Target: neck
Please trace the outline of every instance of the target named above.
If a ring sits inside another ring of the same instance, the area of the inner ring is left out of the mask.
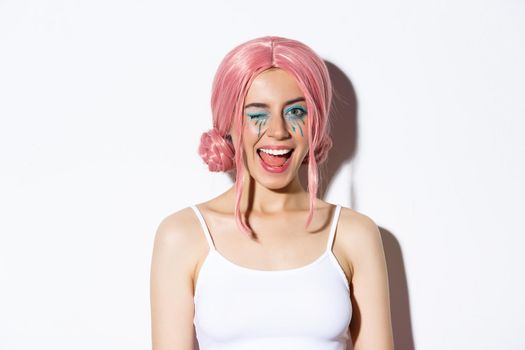
[[[276,213],[288,210],[301,210],[308,209],[308,192],[306,192],[297,176],[285,187],[277,189],[270,189],[260,184],[256,181],[247,173],[246,173],[240,205],[241,211],[245,211],[265,213]],[[230,190],[235,199],[235,185]]]

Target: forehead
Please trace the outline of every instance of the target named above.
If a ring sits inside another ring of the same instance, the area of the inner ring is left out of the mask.
[[[253,81],[247,93],[245,100],[245,105],[253,102],[270,103],[277,103],[303,96],[303,94],[297,82],[293,76],[285,70],[277,68],[271,68],[260,73]]]

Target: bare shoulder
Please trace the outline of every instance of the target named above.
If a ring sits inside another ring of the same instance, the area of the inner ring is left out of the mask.
[[[196,227],[196,220],[195,215],[190,207],[188,207],[168,215],[161,220],[156,231],[156,239],[167,243],[177,241],[191,240],[192,237],[195,236],[194,231]]]
[[[377,225],[373,219],[367,215],[350,208],[342,207],[338,226],[341,230],[348,233],[345,235],[350,235],[354,236],[354,239],[372,239],[376,238],[379,233],[379,230]]]
[[[194,301],[193,273],[195,256],[194,247],[197,243],[195,225],[199,223],[195,217],[192,221],[192,208],[185,208],[162,219],[155,234],[155,239],[151,264],[150,281],[150,290],[152,333],[153,349],[190,349],[194,342],[193,331]]]
[[[188,207],[173,213],[163,218],[157,228],[155,235],[154,243],[156,252],[163,252],[167,256],[174,260],[180,266],[184,266],[188,272],[192,272],[195,264],[196,258],[195,254],[189,254],[189,252],[196,252],[202,244],[198,234],[199,230],[199,224],[194,212],[190,207]]]
[[[338,239],[345,253],[346,258],[353,274],[359,263],[375,257],[380,257],[383,253],[383,248],[381,236],[378,226],[372,218],[367,215],[350,208],[342,207],[337,230]]]

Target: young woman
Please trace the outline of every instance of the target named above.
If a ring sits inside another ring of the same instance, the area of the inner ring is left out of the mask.
[[[332,96],[332,86],[325,63],[307,46],[297,41],[275,36],[268,36],[248,41],[229,52],[220,64],[213,83],[212,98],[213,128],[202,136],[199,152],[211,171],[233,171],[236,183],[223,194],[170,215],[161,222],[156,232],[151,269],[152,342],[154,350],[189,350],[194,348],[195,334],[200,350],[248,350],[263,349],[312,350],[345,349],[351,338],[356,350],[393,350],[387,274],[381,237],[377,226],[367,215],[317,199],[318,165],[324,161],[332,145],[328,121]],[[308,192],[299,180],[299,169],[303,164],[308,167]]]

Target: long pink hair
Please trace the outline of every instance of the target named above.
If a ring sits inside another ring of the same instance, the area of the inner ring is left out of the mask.
[[[285,70],[295,78],[305,97],[308,112],[307,125],[309,132],[309,151],[302,162],[308,164],[309,213],[305,228],[310,224],[313,217],[319,179],[318,164],[324,162],[332,145],[328,121],[332,100],[332,85],[327,68],[324,62],[311,48],[296,40],[275,36],[266,36],[250,40],[236,47],[227,54],[219,65],[213,81],[211,103],[213,118],[213,129],[203,134],[198,152],[211,171],[229,171],[236,168],[236,188],[235,212],[236,222],[241,231],[248,233],[252,232],[241,217],[240,205],[245,173],[242,151],[242,134],[244,101],[248,90],[256,76],[263,71],[273,67]],[[236,130],[236,145],[232,144],[231,138],[228,134],[234,122],[239,126]]]

